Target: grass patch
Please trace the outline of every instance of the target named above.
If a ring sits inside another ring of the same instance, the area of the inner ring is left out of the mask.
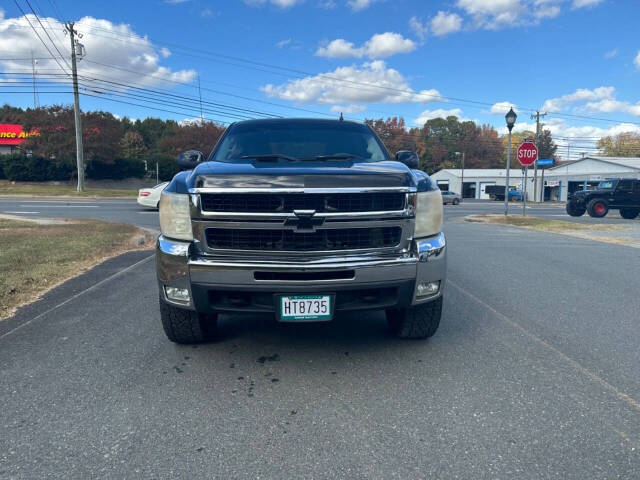
[[[485,215],[471,215],[465,218],[466,221],[480,223],[508,225],[521,227],[551,232],[564,233],[569,231],[600,230],[608,231],[611,230],[621,230],[625,228],[617,225],[599,224],[590,224],[540,218],[540,217],[511,215],[507,216],[498,214],[487,214]]]
[[[146,233],[132,225],[91,220],[79,220],[61,225],[41,225],[30,222],[0,219],[0,273],[0,319],[10,316],[17,307],[34,300],[53,287],[110,257],[126,251],[149,247],[152,240],[151,235],[147,234],[142,245],[140,242]]]
[[[86,188],[85,192],[78,193],[75,187],[66,185],[53,185],[45,183],[41,184],[33,183],[17,183],[13,184],[6,180],[0,180],[0,195],[4,195],[53,196],[93,197],[137,197],[138,190],[115,189],[95,188]]]

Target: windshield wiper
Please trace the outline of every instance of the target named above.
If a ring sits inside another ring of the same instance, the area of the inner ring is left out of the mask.
[[[243,159],[269,160],[271,159],[276,160],[281,159],[291,161],[298,161],[301,159],[283,154],[257,154],[255,155],[247,155],[241,156],[238,158]]]
[[[363,158],[357,155],[345,153],[336,153],[338,154],[323,155],[319,155],[314,157],[310,157],[309,160],[343,160],[358,158]],[[307,160],[306,157],[305,160]]]

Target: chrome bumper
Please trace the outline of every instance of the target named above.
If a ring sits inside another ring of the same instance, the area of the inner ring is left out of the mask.
[[[156,257],[157,274],[162,300],[186,308],[201,310],[199,305],[207,300],[198,297],[208,290],[223,289],[229,291],[306,292],[360,288],[403,287],[402,291],[409,292],[403,300],[407,305],[428,302],[442,295],[446,276],[446,242],[444,233],[435,236],[414,241],[412,251],[395,257],[372,255],[329,256],[318,259],[295,261],[285,256],[281,259],[259,260],[225,256],[204,256],[194,254],[191,242],[171,240],[161,235],[157,240]],[[278,280],[256,279],[256,272],[294,273],[325,272],[337,272],[346,270],[354,272],[352,278],[317,280]],[[190,290],[190,303],[176,303],[166,298],[164,286],[177,287]],[[432,296],[416,298],[415,287],[420,282],[433,282],[440,281],[440,290]]]

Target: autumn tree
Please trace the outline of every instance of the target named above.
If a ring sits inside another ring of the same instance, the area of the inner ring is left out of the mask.
[[[126,158],[135,159],[142,159],[147,149],[141,134],[135,131],[131,130],[125,133],[120,141],[121,155]]]
[[[184,124],[173,124],[165,131],[163,136],[158,143],[159,151],[163,153],[176,156],[181,152],[192,149],[201,151],[207,154],[212,150],[215,144],[224,131],[224,127],[212,122],[192,122]]]
[[[606,156],[633,157],[640,157],[640,133],[626,132],[628,133],[621,133],[617,135],[604,137],[599,140],[596,147]]]

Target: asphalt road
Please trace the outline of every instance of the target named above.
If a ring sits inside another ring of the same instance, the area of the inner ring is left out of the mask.
[[[165,339],[160,326],[153,260],[148,252],[117,258],[67,283],[0,326],[0,478],[350,478],[631,479],[640,477],[640,297],[637,286],[640,257],[637,249],[526,230],[460,222],[460,214],[494,208],[468,204],[446,208],[446,230],[449,248],[449,279],[440,331],[429,341],[401,341],[388,336],[382,313],[351,314],[324,325],[280,325],[263,316],[222,316],[219,340],[195,347],[176,346]],[[113,207],[68,210],[99,218],[110,218],[151,226],[156,217],[116,201]]]

